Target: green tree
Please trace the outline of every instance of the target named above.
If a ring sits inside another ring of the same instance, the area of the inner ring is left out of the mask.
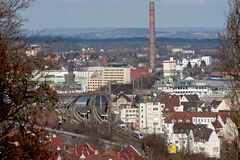
[[[197,69],[198,67],[197,63],[195,63],[194,68]]]
[[[189,61],[187,65],[187,68],[192,68],[191,62]]]
[[[200,66],[202,68],[206,67],[206,62],[203,60],[202,59]]]

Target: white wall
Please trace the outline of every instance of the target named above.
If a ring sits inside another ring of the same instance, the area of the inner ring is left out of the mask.
[[[161,102],[149,102],[145,103],[140,103],[139,112],[139,116],[138,114],[139,120],[138,125],[140,131],[146,134],[161,133],[163,132],[163,122],[162,111],[162,107],[160,103]]]

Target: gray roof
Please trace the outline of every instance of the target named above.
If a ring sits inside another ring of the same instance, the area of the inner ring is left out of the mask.
[[[87,107],[87,104],[89,100],[89,97],[86,96],[81,96],[75,103],[77,108],[78,107]]]
[[[113,102],[115,102],[122,97],[128,101],[126,102],[132,102],[132,101],[128,96],[124,94],[119,94],[121,95],[117,95],[113,100]]]
[[[121,94],[123,93],[127,95],[133,95],[133,85],[131,84],[111,84],[111,90],[112,94],[119,95],[117,94]]]

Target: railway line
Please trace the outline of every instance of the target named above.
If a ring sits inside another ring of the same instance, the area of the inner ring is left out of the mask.
[[[88,107],[90,110],[87,116],[84,119],[81,115],[81,113],[79,113],[74,103],[78,100],[77,99],[73,101],[70,107],[69,108],[73,118],[79,123],[93,123],[101,126],[101,130],[102,134],[108,134],[112,135],[112,140],[119,143],[124,144],[139,145],[141,142],[141,140],[133,136],[131,132],[120,127],[115,124],[110,124],[110,123],[106,117],[102,117],[98,110],[101,109],[102,109],[100,105],[101,102],[96,103],[97,97],[98,96],[106,96],[105,94],[100,92],[98,92],[94,93],[88,94],[89,99]],[[108,115],[108,113],[106,111],[104,114]],[[80,96],[76,97],[78,98],[82,97]],[[83,95],[86,96],[86,95],[87,94]]]

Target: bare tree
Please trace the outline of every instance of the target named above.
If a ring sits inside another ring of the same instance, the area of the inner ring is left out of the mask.
[[[222,70],[228,74],[229,76],[230,81],[229,86],[229,104],[230,102],[232,108],[231,117],[236,126],[236,134],[235,138],[231,141],[223,144],[230,146],[224,147],[228,149],[228,150],[224,152],[226,153],[225,158],[227,159],[231,159],[235,160],[240,159],[240,139],[239,135],[240,127],[240,101],[239,97],[240,89],[240,0],[229,0],[229,4],[230,8],[229,13],[227,19],[227,24],[226,29],[224,33],[220,35],[220,46],[221,62]]]
[[[166,159],[170,159],[167,148],[167,143],[165,139],[159,135],[153,134],[144,138],[141,144],[141,147],[145,153],[147,157],[147,159],[152,160],[156,160],[161,159],[165,160]]]
[[[41,129],[37,129],[33,126],[36,124],[35,117],[38,110],[55,106],[56,98],[49,86],[45,83],[38,83],[34,78],[33,70],[39,71],[49,67],[49,66],[43,56],[27,56],[26,51],[30,48],[24,41],[23,35],[21,29],[23,20],[18,13],[30,5],[31,0],[0,0],[0,159],[44,159],[44,154],[48,155],[48,153],[44,151],[44,133]]]

